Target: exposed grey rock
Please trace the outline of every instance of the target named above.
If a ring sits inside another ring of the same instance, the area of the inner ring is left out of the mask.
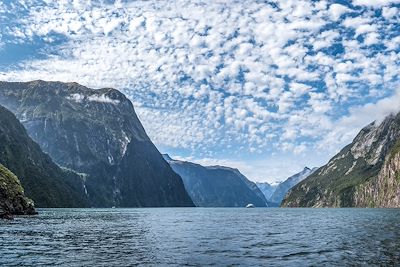
[[[293,188],[287,196],[282,205],[295,207],[299,206],[304,207],[399,207],[399,164],[398,160],[400,133],[400,113],[396,115],[390,115],[380,124],[374,122],[362,129],[353,142],[344,148],[325,165],[319,169],[313,174]]]
[[[107,88],[95,90],[73,83],[34,81],[25,83],[16,83],[0,82],[0,102],[15,113],[26,128],[29,134],[40,146],[47,153],[60,165],[79,173],[84,181],[84,189],[92,206],[103,207],[117,206],[124,207],[147,206],[194,206],[185,190],[181,178],[175,174],[150,140],[137,117],[132,104],[124,95],[115,89]]]

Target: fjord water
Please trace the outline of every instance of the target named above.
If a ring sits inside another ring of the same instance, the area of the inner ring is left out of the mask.
[[[12,221],[0,221],[0,265],[13,266],[61,265],[66,266],[127,266],[139,264],[156,265],[188,265],[192,266],[221,265],[305,266],[390,265],[400,264],[400,209],[279,209],[258,208],[252,209],[234,208],[155,208],[153,209],[39,209],[40,214],[33,217],[19,217]]]

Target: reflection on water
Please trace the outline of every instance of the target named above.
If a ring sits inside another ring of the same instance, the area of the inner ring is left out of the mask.
[[[123,266],[139,264],[158,265],[258,265],[281,266],[327,265],[331,266],[356,265],[400,265],[400,209],[298,209],[182,208],[165,208],[163,209],[48,209],[40,210],[40,215],[33,217],[20,217],[13,221],[0,221],[0,265],[13,266],[36,265],[93,266]]]

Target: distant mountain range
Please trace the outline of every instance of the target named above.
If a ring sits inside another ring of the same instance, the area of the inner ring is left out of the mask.
[[[269,184],[271,183],[265,182],[256,182],[256,184],[261,191],[264,195],[267,200],[271,198],[272,194],[274,193],[276,189],[279,184],[280,183]]]
[[[312,169],[305,167],[302,171],[286,179],[285,181],[272,185],[266,182],[262,183],[257,183],[257,187],[258,186],[265,196],[268,202],[272,206],[279,206],[284,198],[287,192],[294,186],[306,178],[314,172],[317,168]]]
[[[280,204],[284,198],[287,192],[293,187],[305,179],[314,172],[318,168],[309,169],[311,168],[305,167],[302,171],[288,178],[283,182],[278,185],[276,189],[272,195],[270,199],[271,202]]]
[[[257,207],[264,207],[268,206],[266,198],[256,184],[250,181],[236,169],[222,166],[205,166],[185,161],[174,160],[168,155],[164,154],[164,157],[168,162],[174,171],[179,174],[182,178],[186,189],[197,207],[244,207],[248,204],[253,204]]]
[[[167,155],[161,155],[147,135],[135,112],[133,105],[123,94],[114,89],[106,88],[95,90],[73,83],[35,81],[24,83],[0,82],[0,214],[35,214],[34,203],[38,207],[190,207],[195,205],[203,207],[244,207],[250,204],[260,207],[272,206],[295,207],[400,207],[400,114],[388,116],[382,123],[375,122],[362,129],[353,142],[344,148],[324,166],[318,169],[307,168],[275,186],[265,183],[254,184],[236,169],[222,166],[206,166],[173,159]]]
[[[390,115],[381,123],[374,122],[362,129],[353,142],[345,147],[324,166],[323,166],[306,179],[298,184],[292,189],[283,202],[281,206],[288,207],[400,207],[400,112],[396,115]]]
[[[170,167],[148,137],[135,113],[132,103],[121,93],[114,89],[107,88],[96,90],[73,83],[35,81],[24,83],[0,82],[0,104],[12,111],[22,123],[30,137],[39,144],[40,148],[31,141],[25,141],[35,149],[24,146],[15,156],[24,157],[31,160],[43,158],[48,166],[41,168],[45,174],[49,168],[58,172],[51,173],[50,177],[41,174],[36,177],[28,174],[20,167],[13,169],[11,164],[3,164],[19,177],[28,197],[32,198],[39,207],[76,206],[79,201],[79,206],[110,207],[132,207],[193,206],[193,202],[185,190],[182,180]],[[51,162],[50,158],[42,153],[40,149],[47,153],[58,165],[70,170],[71,175],[79,177],[79,181],[67,180],[77,189],[68,195],[75,199],[75,204],[57,198],[66,195],[61,193],[69,188],[57,180],[65,180],[60,168]],[[50,190],[47,185],[39,185],[45,181],[58,184],[53,188],[59,188],[60,193]],[[28,140],[22,125],[14,136],[22,135]],[[14,142],[23,144],[19,137]],[[31,183],[26,179],[32,179]]]

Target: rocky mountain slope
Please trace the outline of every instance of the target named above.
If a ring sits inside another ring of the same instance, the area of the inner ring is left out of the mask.
[[[286,194],[290,189],[309,176],[316,170],[316,168],[312,169],[305,167],[302,171],[288,178],[284,181],[279,184],[269,199],[270,202],[277,203],[279,206]]]
[[[164,155],[164,157],[169,163],[174,171],[180,175],[184,181],[185,187],[195,204],[201,207],[244,207],[248,204],[251,203],[258,207],[264,207],[268,205],[264,195],[256,185],[256,184],[250,181],[236,169],[220,166],[210,166],[206,167],[195,163],[180,161],[171,159],[168,155]]]
[[[7,168],[0,164],[0,218],[12,215],[29,215],[36,214],[35,207],[34,209],[33,201],[25,197],[23,189],[18,178],[10,171]]]
[[[149,139],[136,115],[132,103],[121,93],[114,89],[107,88],[95,90],[73,83],[34,81],[25,83],[18,83],[0,82],[0,102],[16,114],[18,118],[26,128],[28,133],[40,146],[47,153],[60,165],[80,173],[83,178],[85,190],[92,206],[105,207],[115,206],[124,207],[149,206],[194,206],[184,187],[182,180],[170,167]]]
[[[383,122],[379,123],[374,122],[362,129],[353,142],[344,148],[324,166],[318,169],[315,173],[293,188],[281,205],[287,207],[396,207],[400,207],[400,189],[399,185],[400,175],[400,157],[399,153],[400,141],[400,113],[388,116]]]
[[[73,172],[63,170],[54,163],[49,156],[42,152],[40,148],[28,135],[24,127],[10,111],[0,106],[0,163],[18,177],[25,190],[26,196],[34,200],[37,207],[84,207],[88,205],[81,177]]]

